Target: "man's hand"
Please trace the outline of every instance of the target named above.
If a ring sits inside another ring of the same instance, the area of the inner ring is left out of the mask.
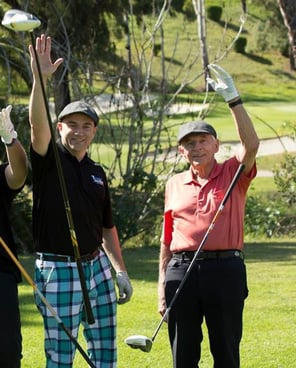
[[[42,36],[36,38],[36,43],[35,48],[39,63],[41,73],[43,78],[47,79],[52,75],[63,62],[63,58],[58,58],[54,63],[51,59],[51,55],[52,43],[51,37],[44,34],[40,35]],[[29,49],[31,60],[31,68],[34,75],[38,77],[38,72],[37,63],[35,57],[35,53],[33,47],[33,45],[29,45]]]
[[[119,271],[121,272],[117,272],[116,276],[118,289],[119,289],[119,295],[118,304],[123,304],[129,301],[131,298],[133,291],[128,275],[126,271]]]
[[[17,133],[14,129],[14,126],[10,118],[10,113],[12,109],[12,105],[8,105],[7,107],[2,109],[0,113],[0,134],[2,142],[7,145],[11,144],[14,141],[12,140],[17,138]]]
[[[209,64],[208,66],[209,70],[213,72],[215,74],[217,81],[213,79],[208,77],[207,80],[208,84],[210,84],[213,89],[213,90],[224,98],[226,102],[228,102],[240,96],[236,89],[232,78],[223,68],[215,64]]]

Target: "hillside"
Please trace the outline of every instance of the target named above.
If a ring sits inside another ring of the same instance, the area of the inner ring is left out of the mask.
[[[282,56],[278,50],[260,51],[258,45],[259,39],[265,35],[259,33],[260,25],[266,21],[263,16],[268,17],[268,13],[257,15],[261,11],[250,4],[241,36],[247,38],[246,54],[238,54],[233,49],[226,51],[233,41],[241,25],[241,7],[240,2],[227,1],[219,23],[207,19],[206,26],[206,40],[209,59],[209,63],[218,60],[221,65],[231,72],[240,90],[249,95],[248,99],[261,100],[287,100],[296,95],[295,86],[295,73],[290,72],[288,58]],[[135,22],[130,21],[130,28],[133,35],[131,45],[132,63],[135,68],[141,68],[141,72],[145,74],[151,65],[144,65],[152,60],[151,71],[151,81],[157,85],[163,76],[163,67],[165,71],[165,77],[170,85],[178,86],[182,83],[193,80],[189,85],[195,91],[204,88],[204,82],[202,76],[195,80],[198,75],[202,73],[201,57],[197,22],[185,20],[183,15],[179,14],[175,16],[167,16],[163,23],[164,49],[164,62],[159,52],[151,59],[152,50],[151,43],[160,46],[160,32],[156,31],[154,39],[153,30],[157,19],[152,17],[145,19],[145,31],[139,28]],[[126,46],[126,40],[114,40],[118,55],[126,61],[128,56]]]
[[[229,46],[236,36],[240,26],[241,7],[240,2],[227,1],[221,19],[219,23],[207,19],[207,46],[209,57],[209,62],[218,62],[231,74],[240,93],[262,139],[276,138],[276,133],[284,136],[287,132],[282,128],[285,122],[295,122],[296,101],[296,90],[295,86],[296,74],[290,71],[288,58],[282,56],[278,50],[259,51],[257,43],[259,37],[264,37],[258,30],[268,15],[263,13],[257,8],[250,5],[241,36],[246,37],[247,43],[245,54],[236,53],[233,48],[228,50]],[[155,37],[151,39],[156,19],[151,17],[146,19],[145,32],[141,32],[140,28],[135,23],[131,22],[130,27],[133,37],[131,44],[132,63],[137,72],[141,71],[142,76],[149,75],[150,91],[155,94],[159,90],[161,82],[165,77],[169,93],[175,93],[180,86],[184,83],[184,88],[174,102],[181,104],[185,102],[192,105],[192,113],[184,115],[170,117],[171,127],[178,125],[180,121],[196,118],[195,106],[203,103],[206,96],[204,89],[204,79],[201,60],[197,26],[196,21],[185,21],[181,14],[177,16],[167,16],[163,23],[164,47],[164,58],[158,53],[152,57],[152,48],[151,43],[160,46],[160,32],[155,33]],[[209,122],[224,128],[220,139],[227,142],[237,139],[234,132],[227,108],[221,98],[217,97],[213,106],[206,117]],[[126,47],[126,40],[116,41],[117,55],[127,60],[128,54]]]

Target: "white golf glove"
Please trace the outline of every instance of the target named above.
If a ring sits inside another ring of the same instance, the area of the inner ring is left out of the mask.
[[[209,64],[208,67],[216,76],[217,80],[216,82],[214,79],[208,77],[207,80],[208,84],[214,89],[213,90],[224,98],[226,102],[228,102],[239,96],[239,94],[235,87],[232,77],[221,67],[215,64]]]
[[[121,271],[116,273],[117,284],[119,291],[119,295],[118,304],[123,304],[129,301],[131,298],[133,291],[128,275],[126,271]]]
[[[7,107],[2,109],[0,113],[0,133],[1,139],[3,143],[8,145],[12,143],[13,139],[17,139],[17,133],[14,129],[14,126],[10,118],[10,113],[12,109],[12,105],[8,105]]]

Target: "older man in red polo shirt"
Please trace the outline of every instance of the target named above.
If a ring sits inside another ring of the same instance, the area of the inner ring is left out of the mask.
[[[201,357],[202,328],[203,318],[207,326],[211,352],[213,356],[215,368],[239,368],[240,364],[239,346],[242,335],[242,318],[245,299],[248,293],[246,271],[243,256],[243,229],[246,194],[251,181],[256,176],[256,166],[255,159],[259,144],[256,132],[230,76],[226,71],[217,65],[208,65],[217,77],[217,81],[208,78],[209,83],[216,92],[224,97],[229,106],[242,146],[235,156],[222,163],[216,162],[215,155],[219,149],[219,142],[215,128],[204,121],[195,121],[184,124],[180,127],[178,137],[179,151],[190,165],[189,170],[175,175],[169,179],[166,186],[163,230],[161,241],[159,272],[159,313],[164,314],[179,285],[223,198],[240,164],[244,163],[244,170],[232,192],[228,202],[210,234],[176,301],[169,312],[168,325],[169,337],[173,356],[174,368],[196,368]]]

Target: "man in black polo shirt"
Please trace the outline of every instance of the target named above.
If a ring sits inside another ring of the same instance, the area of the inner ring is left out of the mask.
[[[21,144],[17,139],[17,134],[10,119],[10,112],[12,107],[8,106],[0,111],[0,132],[1,140],[5,145],[8,162],[0,164],[0,235],[2,239],[14,254],[16,257],[17,253],[16,245],[13,238],[9,215],[10,210],[13,200],[23,187],[27,176],[27,156]],[[0,367],[11,368],[19,368],[22,356],[22,345],[21,328],[17,284],[22,280],[19,271],[3,247],[0,246],[0,293],[1,297],[0,310]]]
[[[57,128],[60,138],[56,144],[64,176],[85,278],[95,323],[88,324],[85,317],[81,287],[61,189],[55,159],[42,91],[36,63],[33,45],[29,45],[33,78],[33,85],[30,102],[31,146],[31,157],[33,177],[33,236],[37,257],[35,267],[35,279],[37,285],[74,337],[77,337],[79,325],[83,325],[89,357],[97,368],[116,367],[117,354],[116,347],[116,294],[111,272],[110,262],[115,270],[119,292],[119,303],[123,304],[131,299],[132,289],[122,255],[116,228],[113,222],[109,191],[106,176],[103,169],[88,157],[87,150],[95,135],[99,118],[94,109],[84,101],[75,101],[66,106],[58,116]],[[43,317],[45,330],[45,347],[47,367],[72,367],[75,352],[75,348],[63,331],[59,329],[50,313],[36,296],[36,303]],[[51,38],[42,35],[36,39],[36,51],[44,81],[54,73],[63,60],[51,61]]]

